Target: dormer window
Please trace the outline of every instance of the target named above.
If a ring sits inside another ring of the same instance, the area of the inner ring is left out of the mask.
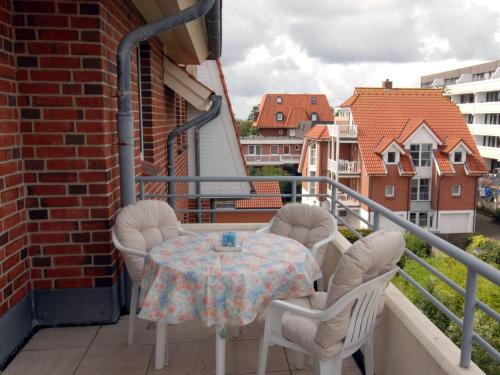
[[[311,104],[313,105],[317,104],[317,100],[316,96],[312,96],[311,99]]]
[[[460,151],[455,151],[453,157],[454,163],[462,163],[463,161],[463,153]]]
[[[392,164],[396,163],[396,152],[392,151],[387,153],[387,162],[388,164]]]
[[[276,98],[276,102],[277,104],[281,104],[282,102],[282,97],[281,96],[277,96]]]
[[[277,112],[276,115],[276,120],[279,121],[283,121],[284,117],[282,112]]]
[[[313,112],[311,115],[311,121],[318,121],[319,119],[319,117],[317,113]]]

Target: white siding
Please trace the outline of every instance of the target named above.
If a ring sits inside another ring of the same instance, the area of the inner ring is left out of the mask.
[[[438,221],[438,231],[442,233],[469,233],[473,231],[474,221],[474,210],[465,210],[463,211],[440,211]]]
[[[197,67],[197,79],[223,98],[220,115],[200,129],[200,176],[247,176],[246,168],[241,154],[236,131],[233,125],[232,118],[226,98],[224,94],[222,83],[216,61],[206,61],[201,65]],[[248,194],[251,186],[247,183],[202,183],[202,193],[226,194]],[[190,148],[189,159],[189,169],[190,175],[195,175],[194,129],[188,133]],[[192,108],[188,112],[188,121],[201,113]],[[194,192],[194,184],[190,184],[190,192]]]

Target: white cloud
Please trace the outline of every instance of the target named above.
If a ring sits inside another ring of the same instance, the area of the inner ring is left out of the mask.
[[[497,58],[500,45],[500,1],[478,0],[337,0],[333,1],[315,0],[255,0],[251,1],[232,0],[223,2],[223,51],[222,60],[234,108],[238,117],[246,117],[251,108],[266,92],[324,92],[333,106],[350,96],[355,86],[379,86],[385,78],[393,79],[395,86],[418,86],[421,75],[447,70]]]

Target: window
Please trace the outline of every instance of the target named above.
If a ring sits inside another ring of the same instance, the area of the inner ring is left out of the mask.
[[[311,104],[315,105],[316,103],[317,105],[317,98],[314,96],[312,96],[311,99]]]
[[[492,147],[499,147],[500,149],[500,137],[490,136],[484,136],[483,141],[483,146]]]
[[[282,112],[277,112],[276,115],[276,120],[279,121],[283,121],[284,117]]]
[[[460,196],[461,194],[461,185],[452,185],[452,196]]]
[[[311,143],[310,148],[310,160],[309,164],[312,166],[316,165],[316,143],[314,142],[315,143]]]
[[[495,91],[493,92],[487,92],[486,95],[486,102],[493,102],[500,101],[500,91]]]
[[[474,116],[471,114],[464,114],[464,119],[468,124],[472,124],[474,121]]]
[[[430,179],[426,178],[415,178],[411,180],[411,200],[414,201],[428,201],[430,196],[429,192],[430,188]]]
[[[315,112],[314,111],[311,115],[311,121],[318,121],[319,119],[319,117],[317,113]]]
[[[309,193],[312,194],[316,194],[316,182],[310,181],[309,182]],[[313,177],[317,175],[316,174],[314,171],[310,171],[309,174],[309,176]]]
[[[411,222],[425,228],[432,228],[433,224],[433,216],[432,212],[410,212],[409,217],[410,222]]]
[[[500,124],[500,113],[493,113],[491,114],[486,114],[485,117],[485,123],[488,124]]]
[[[460,97],[460,102],[461,104],[474,103],[474,94],[462,94]]]
[[[278,132],[279,135],[282,135],[283,134],[283,130],[281,129],[279,129]]]
[[[431,156],[432,144],[414,144],[410,146],[410,153],[413,164],[416,167],[430,167],[431,163]]]
[[[249,152],[249,154],[254,155],[260,155],[261,153],[261,146],[259,145],[250,145],[248,146]]]
[[[271,146],[270,149],[270,153],[274,155],[278,154],[279,150],[279,147],[277,146]]]
[[[277,96],[276,99],[276,103],[281,104],[282,102],[282,97],[281,96]]]
[[[385,197],[394,197],[394,193],[395,189],[394,185],[388,185],[386,186],[385,187]]]
[[[300,151],[300,145],[296,145],[295,147],[295,151]]]
[[[289,136],[294,137],[295,137],[296,133],[295,129],[290,129],[289,132]]]
[[[463,153],[460,151],[456,151],[458,152],[454,152],[454,156],[453,157],[454,163],[462,163],[462,161]]]
[[[393,152],[388,152],[387,155],[387,163],[390,164],[395,163],[396,161],[396,152],[391,151]]]
[[[289,153],[290,155],[290,146],[288,145],[284,145],[283,148],[284,152],[283,150],[283,153],[288,155]]]

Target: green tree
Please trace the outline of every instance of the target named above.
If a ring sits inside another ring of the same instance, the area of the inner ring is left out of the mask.
[[[259,111],[259,107],[258,105],[254,105],[251,110],[249,116],[248,114],[247,121],[248,121],[252,122],[256,120],[257,115]]]
[[[239,127],[240,137],[244,137],[253,135],[257,134],[257,129],[253,127],[253,126],[251,121],[243,120],[237,120],[238,125]]]
[[[265,166],[261,167],[253,166],[249,166],[249,174],[252,176],[289,176],[290,174],[289,172],[279,167],[273,166]],[[292,188],[292,182],[280,182],[280,192],[283,194],[291,194]],[[292,199],[289,197],[285,197],[281,199],[286,202]],[[297,191],[300,191],[299,188],[297,188]]]

